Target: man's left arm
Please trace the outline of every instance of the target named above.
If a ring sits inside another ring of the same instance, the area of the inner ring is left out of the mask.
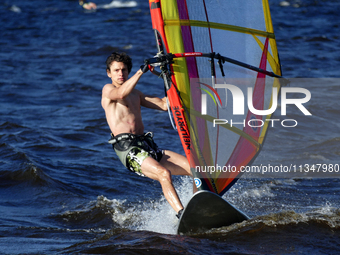
[[[158,97],[148,96],[144,95],[141,91],[141,105],[148,108],[160,110],[166,111],[167,109],[167,104],[166,97],[162,98],[162,99]]]

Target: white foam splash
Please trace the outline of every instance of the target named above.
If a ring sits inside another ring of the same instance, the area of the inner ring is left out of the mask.
[[[97,8],[98,9],[103,9],[120,8],[130,8],[135,7],[139,4],[135,1],[125,1],[113,0],[111,3],[107,4],[98,5]]]
[[[271,187],[267,184],[262,186],[261,187],[252,189],[247,191],[244,191],[242,195],[240,195],[244,198],[253,198],[270,197],[274,197],[274,195],[271,191]]]
[[[141,211],[140,217],[141,223],[137,228],[137,230],[144,230],[156,232],[166,234],[175,234],[177,226],[178,220],[176,216],[176,213],[171,207],[163,196],[160,200],[153,203],[152,206],[148,204],[144,204],[145,210]],[[184,207],[186,206],[192,196],[192,192],[193,188],[192,183],[192,179],[188,177],[179,177],[174,184],[176,190]]]
[[[10,7],[10,11],[18,13],[21,13],[22,12],[20,8],[15,5],[13,5]]]
[[[132,205],[126,205],[126,200],[122,200],[114,199],[110,200],[103,196],[99,196],[97,200],[97,206],[109,206],[113,208],[112,220],[121,227],[136,230],[143,230],[156,232],[166,234],[175,234],[178,222],[175,211],[171,207],[163,195],[158,201],[150,201]],[[184,207],[186,206],[193,194],[193,188],[192,179],[189,177],[178,177],[174,182],[174,186]]]

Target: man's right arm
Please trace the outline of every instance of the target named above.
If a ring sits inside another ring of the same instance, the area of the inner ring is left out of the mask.
[[[112,85],[112,86],[113,87],[105,89],[107,90],[106,93],[105,93],[110,100],[114,100],[123,99],[131,93],[137,84],[139,80],[143,73],[141,70],[138,70],[134,75],[117,88]],[[107,85],[104,87],[105,88]]]

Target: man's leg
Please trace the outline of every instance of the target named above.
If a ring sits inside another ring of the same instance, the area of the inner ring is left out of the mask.
[[[165,150],[163,155],[160,161],[160,164],[170,170],[171,174],[174,175],[190,175],[191,177],[190,167],[189,163],[186,157],[177,153],[167,150]]]
[[[145,176],[158,181],[160,182],[163,192],[164,195],[167,200],[171,206],[177,213],[182,209],[183,209],[183,206],[178,196],[176,191],[173,186],[171,177],[171,173],[168,169],[164,167],[154,159],[151,157],[147,157],[143,162],[141,166],[141,170],[142,172]]]
[[[163,166],[170,170],[171,174],[174,175],[187,175],[192,176],[189,163],[186,157],[177,153],[167,150],[165,150],[162,158],[160,162]],[[193,182],[193,193],[197,193],[197,188],[194,181]]]

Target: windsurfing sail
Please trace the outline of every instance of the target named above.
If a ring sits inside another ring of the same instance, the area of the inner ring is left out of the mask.
[[[157,40],[158,54],[154,61],[162,63],[163,76],[171,109],[184,150],[189,162],[198,187],[222,195],[234,184],[244,171],[245,167],[252,163],[260,151],[269,126],[273,124],[271,116],[280,88],[279,78],[281,74],[280,65],[269,7],[268,0],[230,0],[226,1],[212,0],[149,0],[153,28]]]

